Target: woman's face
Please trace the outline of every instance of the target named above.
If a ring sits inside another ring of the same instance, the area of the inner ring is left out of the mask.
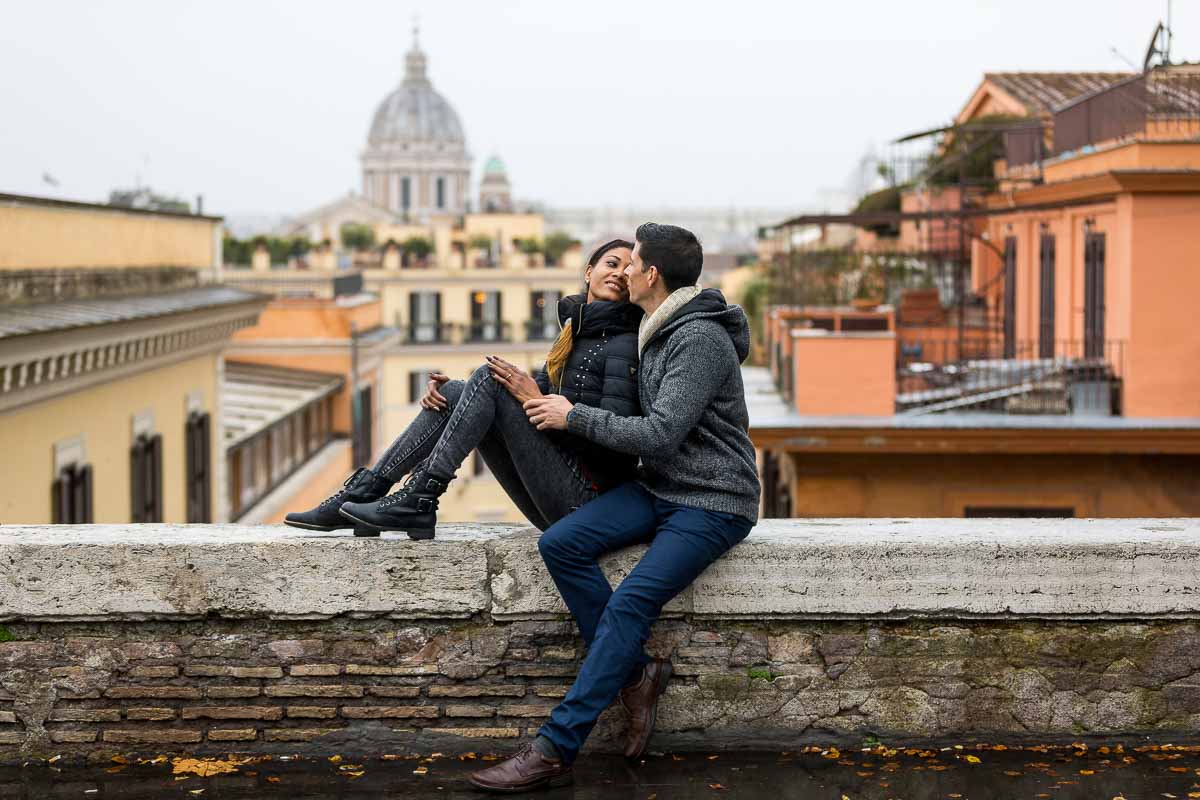
[[[632,254],[630,249],[625,247],[616,247],[605,252],[596,265],[588,267],[585,274],[588,283],[587,302],[597,301],[628,302],[629,296],[624,270],[630,262]]]

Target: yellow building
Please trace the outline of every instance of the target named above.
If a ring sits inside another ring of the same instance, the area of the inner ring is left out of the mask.
[[[224,519],[223,425],[221,412],[222,350],[236,331],[254,324],[267,299],[252,292],[213,284],[221,259],[221,218],[141,210],[0,194],[0,452],[5,453],[5,479],[0,484],[0,523],[98,522],[117,523],[133,521],[200,522]]]

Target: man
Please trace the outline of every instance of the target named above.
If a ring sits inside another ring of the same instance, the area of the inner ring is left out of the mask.
[[[659,695],[665,690],[671,669],[668,661],[650,659],[642,648],[663,606],[749,533],[757,517],[760,490],[740,371],[750,340],[746,318],[740,307],[727,305],[720,291],[698,288],[703,252],[694,234],[675,226],[647,223],[638,228],[631,263],[626,270],[630,299],[646,312],[639,330],[640,367],[636,370],[644,417],[621,417],[597,407],[574,406],[559,394],[525,403],[526,412],[538,429],[564,429],[617,451],[641,456],[638,478],[609,491],[551,526],[539,541],[539,550],[589,649],[573,686],[528,747],[508,760],[473,774],[470,781],[480,789],[509,793],[571,782],[571,766],[600,714],[619,696],[632,718],[626,755],[637,759],[644,753],[653,729]],[[650,542],[649,550],[614,593],[597,564],[602,554],[640,542]]]

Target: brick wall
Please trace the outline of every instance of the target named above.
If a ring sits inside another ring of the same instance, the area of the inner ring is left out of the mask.
[[[509,623],[354,620],[312,621],[10,625],[18,640],[0,643],[0,761],[24,755],[238,751],[367,754],[439,750],[451,752],[494,750],[533,733],[573,680],[582,649],[569,622],[523,621]],[[1200,718],[1196,672],[1200,665],[1200,626],[1186,622],[1133,623],[895,622],[702,622],[671,618],[658,624],[648,647],[675,662],[675,676],[659,714],[659,747],[790,746],[804,742],[860,742],[867,735],[924,741],[975,734],[992,740],[1156,731],[1190,736]],[[615,707],[601,720],[590,746],[619,749],[625,719]]]

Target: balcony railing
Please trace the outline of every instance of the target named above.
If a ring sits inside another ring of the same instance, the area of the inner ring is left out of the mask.
[[[1124,372],[1124,343],[1120,341],[1090,342],[1071,340],[1053,342],[1052,355],[1049,341],[1009,342],[1008,358],[1003,338],[974,335],[963,339],[899,340],[897,351],[897,386],[896,409],[898,413],[925,414],[952,411],[988,412],[1009,414],[1114,415],[1121,414],[1121,377]]]
[[[559,323],[555,320],[528,320],[525,325],[526,335],[526,341],[552,341],[558,338],[560,330]]]
[[[1167,68],[1136,75],[1078,99],[1056,110],[1054,114],[1054,144],[1056,153],[1062,153],[1105,142],[1139,135],[1149,138],[1195,137],[1200,119],[1200,75],[1172,70]]]
[[[453,323],[443,322],[432,323],[416,322],[403,326],[404,344],[444,344],[453,342],[455,326]]]
[[[464,326],[464,342],[468,343],[491,342],[506,342],[511,341],[511,324],[506,321],[472,321]]]

